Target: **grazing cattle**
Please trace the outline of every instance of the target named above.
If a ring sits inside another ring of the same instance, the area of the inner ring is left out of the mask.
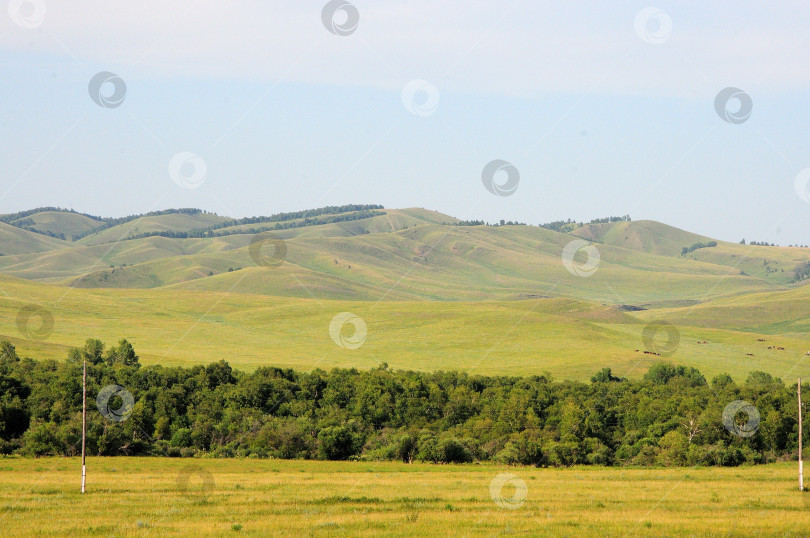
[[[754,354],[752,353],[747,353],[746,355],[748,356],[752,356],[753,358]]]
[[[760,338],[756,340],[759,342],[764,342],[767,340]]]

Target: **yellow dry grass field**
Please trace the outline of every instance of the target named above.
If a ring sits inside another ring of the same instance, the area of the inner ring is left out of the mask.
[[[6,458],[0,462],[0,527],[4,536],[188,536],[204,534],[226,536],[376,536],[468,536],[472,535],[625,536],[805,536],[810,534],[810,494],[798,492],[795,463],[751,467],[663,469],[577,467],[562,470],[486,465],[445,465],[355,462],[141,458],[88,458],[88,491],[83,496],[79,491],[80,459],[53,458],[33,459]]]

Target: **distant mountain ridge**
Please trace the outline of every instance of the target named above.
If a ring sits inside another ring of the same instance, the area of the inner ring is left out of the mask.
[[[735,364],[776,374],[805,372],[810,330],[810,249],[721,242],[655,221],[613,217],[588,223],[560,222],[542,226],[462,220],[422,208],[388,209],[374,205],[348,205],[234,220],[195,209],[171,210],[102,221],[82,213],[50,209],[0,216],[0,335],[36,356],[59,358],[90,335],[111,341],[126,337],[137,344],[144,360],[169,365],[219,360],[223,348],[235,366],[254,368],[269,364],[300,368],[340,366],[373,368],[381,359],[398,368],[430,369],[451,368],[512,375],[547,372],[565,379],[585,379],[606,365],[622,376],[635,376],[660,355],[645,353],[644,326],[663,321],[676,325],[680,343],[673,359],[715,376]],[[354,354],[335,345],[326,328],[339,312],[352,312],[368,324],[368,341]],[[45,342],[27,339],[17,320],[23,306],[40,305],[55,318],[54,334]],[[252,242],[265,238],[277,263],[266,264]]]
[[[279,222],[316,217],[325,214],[336,215],[353,212],[383,209],[382,205],[345,205],[343,206],[328,206],[316,209],[274,214],[266,217],[227,218],[219,217],[216,213],[194,208],[167,209],[122,217],[99,217],[69,209],[54,207],[44,207],[11,214],[0,215],[0,222],[5,222],[14,226],[45,235],[71,241],[76,241],[105,229],[128,223],[143,218],[171,215],[186,215],[190,216],[209,215],[220,221],[216,224],[195,228],[189,231],[177,230],[168,230],[142,233],[139,237],[174,233],[186,238],[190,232],[196,232],[201,236],[206,232],[230,226],[271,222]],[[41,228],[35,220],[36,216],[62,214],[62,221],[53,222],[57,219],[49,219],[49,223],[56,229]],[[83,231],[76,233],[65,232],[64,228],[69,228],[78,221],[84,219],[92,220],[96,225],[85,226]]]
[[[165,210],[118,218],[101,218],[71,210],[45,208],[0,216],[0,272],[25,279],[83,288],[163,288],[357,300],[470,300],[515,299],[544,295],[557,295],[611,304],[664,304],[778,289],[786,290],[808,277],[809,249],[743,245],[719,241],[653,221],[631,221],[629,216],[595,219],[589,224],[564,221],[537,226],[506,222],[490,225],[481,221],[462,221],[448,215],[419,208],[389,209],[373,204],[353,204],[235,219],[192,208]],[[594,244],[600,253],[599,266],[587,279],[570,273],[560,260],[565,246],[576,240]],[[287,244],[284,263],[272,270],[257,265],[250,252],[249,242],[257,233],[270,231]]]

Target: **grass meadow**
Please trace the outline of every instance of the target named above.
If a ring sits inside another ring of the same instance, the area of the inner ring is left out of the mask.
[[[670,360],[698,368],[708,379],[725,372],[742,382],[751,370],[764,370],[780,378],[810,377],[810,357],[804,355],[810,347],[805,326],[794,327],[780,317],[805,319],[806,294],[791,293],[763,315],[770,303],[719,305],[712,307],[670,309],[660,313],[652,310],[629,315],[612,307],[563,298],[540,298],[515,301],[457,302],[399,301],[338,301],[177,290],[89,290],[45,285],[17,279],[0,279],[0,337],[15,344],[21,357],[64,360],[70,347],[81,347],[87,338],[99,338],[110,346],[123,337],[132,342],[143,364],[190,365],[226,360],[235,368],[250,371],[261,366],[277,366],[307,371],[315,368],[352,367],[369,370],[384,362],[399,370],[456,370],[485,375],[531,375],[549,372],[556,378],[586,381],[598,370],[608,366],[619,376],[640,377],[658,357],[643,354],[642,332],[647,322],[661,318],[675,320],[681,338],[676,352]],[[367,324],[367,335],[360,349],[341,349],[329,336],[330,321],[341,311],[359,315]],[[43,306],[53,316],[53,330],[45,340],[27,339],[18,326],[18,311],[30,302]],[[760,313],[758,319],[750,320],[733,317],[750,310]],[[786,350],[776,351],[767,348],[778,344]]]
[[[187,536],[206,534],[236,536],[450,535],[649,536],[711,535],[716,536],[807,536],[810,532],[810,494],[798,492],[795,463],[735,468],[612,468],[584,467],[549,469],[487,465],[447,465],[353,462],[139,458],[88,458],[88,492],[79,493],[80,460],[76,458],[8,459],[0,460],[0,526],[3,536]]]

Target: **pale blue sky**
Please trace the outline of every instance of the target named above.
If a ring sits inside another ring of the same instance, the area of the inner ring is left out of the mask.
[[[731,2],[692,7],[670,1],[653,4],[672,22],[671,32],[660,37],[654,20],[643,37],[636,32],[636,18],[648,2],[531,2],[355,1],[361,22],[351,35],[335,36],[322,25],[322,1],[285,2],[200,0],[196,2],[46,0],[41,23],[27,4],[0,12],[0,167],[0,213],[53,204],[107,217],[175,207],[197,207],[236,217],[347,203],[379,203],[391,208],[419,206],[470,219],[525,221],[532,224],[570,217],[578,220],[629,213],[635,219],[649,218],[722,239],[810,244],[810,206],[796,193],[795,176],[810,165],[810,106],[810,4],[795,2],[765,3]],[[496,197],[482,186],[481,169],[494,158],[509,161],[520,170],[521,182],[513,196]],[[729,85],[744,90],[754,102],[750,118],[742,124],[725,123],[714,110],[715,95]],[[186,150],[205,160],[208,174],[198,189],[181,188],[168,175],[169,160]],[[88,82],[99,71],[112,71],[127,83],[123,105],[106,110],[88,95]],[[430,116],[413,115],[403,104],[401,90],[416,78],[434,85],[440,102]]]

